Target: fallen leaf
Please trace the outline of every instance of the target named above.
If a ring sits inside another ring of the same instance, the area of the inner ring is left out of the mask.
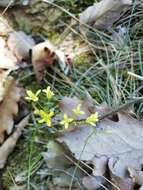
[[[48,144],[48,152],[45,152],[41,155],[43,155],[45,161],[46,161],[48,168],[60,169],[64,169],[71,166],[71,164],[67,158],[65,158],[65,150],[57,143],[53,141],[50,141]]]
[[[44,41],[46,42],[42,42],[36,45],[32,48],[32,62],[34,69],[34,70],[37,80],[38,81],[40,82],[44,77],[44,72],[45,74],[46,67],[53,66],[53,65],[56,60],[60,67],[63,72],[67,73],[68,66],[66,64],[67,62],[66,57],[62,51],[56,49],[49,41]]]
[[[9,71],[7,71],[0,69],[0,103],[3,99],[5,94],[6,88],[6,81],[10,80]]]
[[[32,47],[36,44],[35,43],[31,36],[28,35],[22,31],[19,31],[15,32],[11,32],[9,35],[8,39],[7,44],[10,50],[17,58],[17,59],[21,61],[22,60],[26,60],[29,56],[29,50],[33,48]]]
[[[71,176],[72,176],[75,169],[75,167],[71,161],[67,158],[64,156],[67,154],[71,156],[69,157],[73,160],[74,160],[73,156],[69,154],[71,153],[70,152],[66,152],[64,148],[59,144],[57,142],[51,141],[48,144],[48,151],[43,153],[43,156],[46,163],[48,167],[48,173],[53,176],[53,181],[54,185],[59,186],[63,188],[65,187],[69,187],[71,182]],[[73,183],[72,187],[80,187],[81,185],[81,180],[84,176],[84,172],[79,169],[77,169],[76,173],[73,177]]]
[[[101,184],[106,184],[105,178],[104,180],[101,176],[87,176],[83,178],[83,185],[88,189],[92,190],[93,189],[97,189],[103,187],[103,189],[107,188],[103,185]]]
[[[92,25],[94,28],[102,30],[111,30],[111,28],[114,22],[118,20],[120,17],[122,12],[131,5],[131,0],[101,0],[100,2],[96,3],[92,6],[89,7],[79,15],[79,17],[81,24],[84,23],[86,23]]]
[[[77,120],[81,120],[87,118],[91,113],[95,113],[95,107],[93,102],[91,98],[90,97],[86,97],[83,101],[80,100],[76,97],[72,97],[74,98],[67,97],[65,96],[60,102],[60,108],[63,113],[67,113],[68,116]],[[75,116],[74,111],[78,105],[81,105],[81,111],[85,112],[84,113],[84,114],[77,116]]]
[[[1,170],[4,166],[9,155],[13,150],[16,144],[16,143],[22,132],[22,131],[27,124],[28,124],[29,116],[27,116],[19,122],[16,126],[16,128],[12,135],[6,140],[0,148],[0,168]]]
[[[11,51],[9,51],[9,50],[6,46],[5,40],[1,37],[0,38],[0,60],[1,58],[0,67],[1,69],[5,69],[14,70],[18,68],[17,61],[16,57],[13,55]]]
[[[112,186],[112,190],[116,190],[114,189],[119,190],[134,190],[135,183],[134,182],[132,178],[125,176],[127,177],[123,177],[117,176],[118,175],[112,173],[112,171],[110,171],[110,179],[113,185]]]
[[[11,32],[12,32],[12,28],[10,26],[7,20],[1,15],[0,20],[0,36],[6,36],[7,37],[10,31]],[[4,0],[4,1],[5,1],[6,0]]]
[[[63,188],[66,187],[68,188],[70,186],[71,180],[72,175],[74,180],[73,181],[72,188],[76,188],[81,189],[82,185],[81,180],[83,176],[83,173],[79,168],[76,172],[74,176],[73,175],[75,168],[75,166],[64,170],[59,171],[56,176],[54,174],[53,177],[53,182],[54,186],[58,186],[59,188],[59,186]]]
[[[9,135],[12,131],[14,123],[14,115],[15,117],[18,113],[18,103],[20,99],[21,95],[21,88],[19,88],[17,87],[13,78],[9,78],[9,79],[10,80],[6,81],[5,88],[6,89],[4,98],[0,105],[0,124],[1,122],[0,131],[0,143],[3,143],[5,136],[5,132]]]
[[[32,62],[34,69],[34,71],[36,75],[37,80],[40,82],[42,80],[44,76],[44,72],[47,66],[49,66],[53,65],[54,62],[56,58],[55,49],[53,45],[48,41],[44,42],[43,42],[36,45],[32,48]]]
[[[109,118],[105,118],[98,123],[96,129],[90,126],[84,124],[77,126],[75,130],[71,130],[64,132],[62,136],[56,139],[56,141],[73,155],[75,160],[80,161],[86,165],[89,164],[93,166],[92,169],[91,178],[83,178],[83,181],[86,187],[91,186],[94,190],[97,186],[98,180],[95,178],[95,182],[93,177],[99,177],[103,177],[104,180],[99,180],[100,182],[104,182],[100,185],[106,185],[105,181],[111,185],[112,189],[133,190],[135,183],[142,186],[142,176],[141,167],[143,164],[143,146],[142,148],[143,140],[143,122],[136,119],[131,116],[125,112],[117,113],[118,120],[113,120]],[[72,114],[71,109],[74,104],[74,106],[80,101],[76,98],[72,98],[72,105],[70,101],[68,102],[66,97],[66,101],[64,101],[64,111],[68,114]],[[103,110],[108,112],[108,109],[101,106],[101,108],[95,108],[95,110],[100,110],[101,113]],[[133,172],[134,171],[140,171],[140,175],[140,176],[137,175],[138,173]],[[106,179],[107,173],[110,174],[110,178]],[[128,169],[132,167],[132,174],[131,170]],[[65,155],[68,156],[68,155],[65,151]],[[83,109],[82,105],[80,109]],[[136,174],[136,181],[135,178],[135,174]]]
[[[136,169],[129,167],[131,168],[128,168],[130,175],[134,182],[135,183],[140,184],[138,185],[142,185],[143,183],[143,173],[142,168],[139,170],[134,170]]]

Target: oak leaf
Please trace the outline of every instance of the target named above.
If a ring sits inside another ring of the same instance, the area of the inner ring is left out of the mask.
[[[95,189],[103,186],[107,188],[110,184],[111,189],[130,190],[134,189],[135,184],[141,186],[143,185],[142,176],[143,154],[143,121],[139,121],[128,114],[126,110],[116,114],[116,121],[112,118],[106,118],[102,120],[98,123],[96,128],[89,126],[85,124],[78,124],[75,128],[75,130],[70,129],[62,134],[59,138],[56,138],[56,142],[60,145],[65,148],[65,157],[68,158],[70,163],[73,160],[73,165],[79,163],[80,163],[80,167],[84,165],[84,167],[89,165],[91,170],[89,175],[87,177],[87,170],[85,173],[85,177],[83,177],[83,182],[84,186],[91,189]],[[72,114],[71,105],[77,106],[80,100],[73,98],[68,98],[68,102],[64,97],[64,104],[62,104],[62,110],[68,114]],[[95,107],[95,111],[98,111],[100,115],[107,113],[109,109],[104,106]],[[86,103],[86,110],[81,103],[81,108],[88,114],[88,107],[94,106],[91,101],[88,102],[91,104]],[[70,152],[71,156],[66,152]],[[74,161],[77,160],[77,162]]]

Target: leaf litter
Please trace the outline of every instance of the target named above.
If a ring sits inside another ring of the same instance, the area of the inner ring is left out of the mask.
[[[99,122],[96,128],[91,127],[83,124],[76,126],[71,127],[68,131],[64,132],[60,137],[55,140],[56,145],[50,143],[48,149],[47,153],[44,153],[44,157],[49,168],[60,167],[65,170],[65,169],[69,170],[70,167],[76,167],[79,171],[81,167],[86,168],[87,166],[87,170],[83,176],[82,179],[84,186],[90,189],[94,189],[98,188],[102,186],[111,186],[111,189],[117,189],[128,190],[134,189],[135,182],[136,183],[141,186],[143,185],[142,180],[143,148],[142,150],[143,136],[143,122],[131,117],[128,113],[124,112],[118,112],[117,115],[118,120],[116,121],[110,118],[105,118]],[[73,108],[77,106],[80,100],[76,98],[69,98],[65,97],[61,102],[63,111],[71,116],[73,115]],[[98,107],[94,107],[94,110],[98,110],[99,114],[107,113],[108,108],[103,106]],[[88,105],[86,101],[86,110],[84,106],[81,106],[81,108],[87,115],[92,102]],[[88,165],[92,166],[90,176],[88,176]],[[59,154],[54,154],[57,146],[59,146],[58,151],[59,149]],[[112,184],[108,183],[110,182],[106,180],[107,175],[111,176],[107,180],[111,180]],[[74,166],[67,166],[67,161],[73,165]],[[50,164],[51,159],[54,163]],[[95,105],[93,103],[92,107]],[[59,161],[62,160],[62,163]],[[61,152],[61,148],[63,149]],[[63,157],[61,160],[61,156]]]
[[[53,183],[63,188],[69,186],[77,189],[85,187],[89,189],[94,189],[101,188],[105,189],[109,188],[114,189],[129,190],[133,190],[135,185],[140,186],[140,190],[143,189],[143,171],[142,173],[143,157],[142,145],[143,141],[143,122],[132,117],[124,110],[116,113],[116,117],[106,117],[99,122],[96,128],[84,124],[80,124],[77,126],[73,126],[68,130],[64,132],[57,138],[53,141],[49,142],[47,152],[42,153],[47,165],[49,174],[53,176]],[[14,120],[15,116],[19,114],[18,103],[20,102],[21,94],[21,89],[17,85],[14,78],[10,76],[12,71],[17,70],[24,61],[28,61],[29,57],[29,51],[32,51],[32,63],[36,77],[38,82],[41,82],[45,77],[44,73],[47,66],[55,65],[54,64],[57,60],[62,71],[67,73],[68,61],[71,62],[65,52],[61,51],[47,40],[36,45],[31,36],[26,34],[22,31],[13,32],[3,24],[1,24],[0,34],[8,37],[6,41],[2,36],[0,39],[1,44],[0,56],[2,60],[0,67],[0,110],[1,114],[0,119],[1,123],[0,134],[0,143],[2,144],[0,148],[0,170],[4,167],[8,156],[14,148],[18,139],[20,136],[24,127],[28,124],[28,120],[29,116],[24,118],[19,124],[15,125]],[[109,0],[101,0],[101,1],[88,8],[78,16],[81,23],[81,29],[83,31],[82,24],[89,24],[95,28],[101,30],[110,30],[115,22],[119,19],[123,13],[131,7],[131,0],[125,0],[117,1]],[[74,98],[64,97],[60,103],[61,111],[71,117],[75,117],[73,111],[80,103],[81,107],[81,111],[85,113],[75,118],[79,121],[83,120],[92,113],[98,112],[101,116],[111,110],[107,107],[102,105],[100,106],[94,106],[92,99],[88,97],[82,101],[75,97]],[[123,34],[120,32],[120,43],[117,38],[118,34],[114,32],[112,37],[114,41],[115,45],[119,46],[123,44],[122,39]],[[5,139],[5,132],[10,136]]]

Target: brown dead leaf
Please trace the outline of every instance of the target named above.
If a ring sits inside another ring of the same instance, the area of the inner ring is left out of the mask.
[[[14,70],[18,68],[17,64],[17,60],[15,56],[13,55],[11,51],[9,51],[9,50],[6,46],[5,40],[1,37],[0,38],[0,60],[1,58],[0,65],[0,69],[5,69]]]
[[[102,30],[106,30],[110,29],[115,21],[117,21],[120,17],[122,12],[131,5],[131,0],[101,0],[100,2],[96,3],[92,6],[88,7],[85,11],[81,13],[79,17],[81,22],[82,23],[86,23],[92,25],[94,28]]]
[[[133,182],[132,178],[127,178],[129,177],[124,178],[114,175],[111,173],[110,180],[112,181],[113,185],[112,186],[112,190],[134,190],[135,183]]]
[[[102,187],[103,187],[104,190],[106,187],[104,189],[104,185],[102,186],[103,183],[106,184],[106,181],[100,176],[87,176],[83,178],[83,184],[86,188],[91,190],[94,189],[98,189]]]
[[[9,72],[10,71],[7,71],[0,69],[0,103],[3,99],[5,94],[6,88],[6,81],[10,80],[10,76],[8,76]]]
[[[68,131],[64,132],[63,136],[57,139],[58,143],[59,143],[69,151],[74,156],[75,160],[79,160],[84,162],[85,164],[90,163],[93,167],[91,176],[101,176],[106,177],[106,173],[110,173],[110,178],[107,179],[112,181],[112,189],[133,190],[136,182],[139,185],[143,185],[142,180],[142,176],[141,167],[143,164],[143,122],[136,119],[131,116],[125,112],[117,113],[118,120],[114,121],[108,118],[100,121],[97,126],[96,129],[90,126],[86,125],[81,125],[76,128],[76,130]],[[98,180],[88,179],[84,180],[85,186],[89,186],[85,182],[87,181],[92,188],[92,189],[96,189]],[[71,114],[70,110],[71,106],[70,101],[65,101],[64,110],[67,114]],[[73,105],[77,104],[78,100],[74,98],[72,104]],[[95,110],[108,110],[107,109],[97,109]],[[132,172],[130,171],[132,167]]]
[[[0,36],[6,36],[7,37],[10,31],[11,33],[12,31],[12,27],[11,29],[10,25],[6,19],[1,15],[0,20]]]
[[[5,88],[6,89],[5,92],[4,98],[0,105],[0,124],[1,122],[0,131],[0,143],[2,143],[4,141],[5,133],[10,134],[13,128],[14,120],[14,115],[15,117],[18,113],[18,103],[20,99],[21,95],[21,89],[16,86],[15,81],[11,78],[10,77],[8,81],[6,81]]]
[[[22,131],[27,124],[28,124],[29,116],[26,116],[23,120],[19,122],[20,123],[16,125],[16,129],[12,135],[8,138],[0,148],[0,168],[1,170],[4,166],[6,162],[7,158],[9,155],[13,150],[16,144],[16,143],[22,132]]]
[[[43,42],[36,45],[32,48],[32,62],[34,69],[34,71],[36,75],[36,77],[39,82],[43,79],[44,75],[45,68],[48,66],[51,66],[54,62],[56,58],[56,56],[54,46],[53,46],[47,41],[45,42]]]
[[[11,32],[9,35],[8,39],[7,44],[11,52],[16,56],[19,61],[24,60],[28,58],[29,56],[29,51],[35,44],[35,43],[31,36],[29,36],[25,33],[22,31],[19,31],[15,32]]]
[[[143,173],[142,168],[139,170],[135,170],[135,169],[130,167],[129,169],[128,167],[128,170],[132,179],[133,179],[134,183],[138,183],[136,184],[142,185],[143,183]]]
[[[44,77],[46,67],[53,66],[54,62],[57,61],[62,71],[66,74],[68,73],[70,66],[71,62],[72,62],[71,58],[70,58],[64,54],[64,52],[60,50],[55,48],[49,41],[45,41],[45,42],[40,43],[36,45],[32,48],[32,62],[34,69],[34,70],[37,80],[38,81],[40,82]]]

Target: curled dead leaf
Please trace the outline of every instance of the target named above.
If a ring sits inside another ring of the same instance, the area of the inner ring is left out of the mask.
[[[11,32],[12,32],[12,28],[10,26],[7,20],[1,15],[0,20],[0,36],[6,36],[7,37],[10,31]],[[5,1],[6,0],[4,0],[4,1]]]
[[[53,45],[48,41],[44,42],[43,42],[36,45],[32,48],[32,62],[34,69],[34,71],[36,75],[36,77],[39,82],[43,79],[44,75],[45,68],[48,66],[51,66],[54,62],[56,58],[55,50]]]
[[[28,124],[29,116],[27,116],[19,122],[20,123],[16,125],[16,128],[14,132],[4,143],[0,148],[0,168],[1,170],[4,166],[9,155],[13,150],[16,144],[16,143],[22,132],[22,131],[27,124]]]
[[[101,0],[100,2],[96,3],[92,6],[88,7],[85,11],[80,14],[79,18],[81,22],[82,23],[86,23],[92,25],[94,28],[102,30],[107,30],[111,28],[114,22],[118,20],[120,17],[122,12],[131,5],[131,0]]]
[[[15,56],[13,55],[11,51],[9,51],[9,50],[6,46],[5,40],[1,37],[0,38],[0,56],[1,60],[0,65],[0,69],[5,69],[14,70],[18,68],[17,64],[17,60]]]
[[[6,88],[6,81],[10,80],[11,77],[9,75],[9,71],[7,71],[0,69],[0,103],[3,99],[5,94]]]
[[[128,170],[132,179],[133,179],[134,183],[141,185],[143,184],[143,174],[142,167],[141,167],[139,171],[139,169],[137,170],[131,167],[129,168],[128,169]]]
[[[0,143],[3,143],[5,136],[5,131],[8,134],[10,134],[12,131],[14,123],[14,115],[15,117],[18,113],[18,103],[21,97],[21,90],[18,86],[17,88],[15,81],[14,82],[13,78],[10,78],[7,82],[6,80],[5,89],[5,94],[3,100],[0,105],[0,124],[1,122],[0,130]]]
[[[83,178],[83,184],[85,188],[86,186],[86,188],[91,190],[98,189],[102,187],[104,188],[102,189],[106,189],[107,188],[103,185],[101,184],[106,184],[105,178],[104,180],[101,176],[87,176]]]
[[[24,60],[28,58],[29,56],[29,51],[35,44],[35,43],[31,36],[28,35],[22,31],[19,31],[15,32],[11,32],[9,35],[8,39],[7,44],[11,52],[16,56],[19,61],[20,59],[20,61],[24,59]]]
[[[46,67],[53,66],[54,62],[57,61],[62,71],[67,74],[69,68],[67,64],[68,60],[67,62],[68,57],[67,59],[65,55],[62,51],[56,49],[49,41],[44,41],[46,42],[42,42],[36,45],[32,48],[32,65],[33,63],[34,70],[37,80],[37,81],[41,82],[39,81],[43,80],[46,68]]]

